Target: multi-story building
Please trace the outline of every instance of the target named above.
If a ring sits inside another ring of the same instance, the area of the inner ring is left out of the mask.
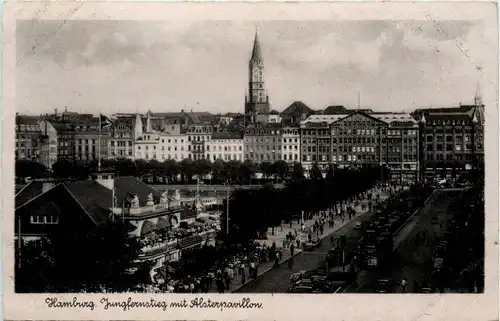
[[[245,160],[251,160],[258,163],[267,162],[274,162],[281,159],[282,143],[282,129],[280,124],[262,124],[256,123],[248,126],[245,131],[244,142]]]
[[[137,113],[134,128],[134,151],[135,159],[143,159],[148,161],[153,159],[160,160],[160,137],[159,133],[152,131],[151,126],[149,114],[146,120],[146,126],[144,129],[141,116]]]
[[[484,106],[480,100],[480,97],[476,96],[475,105],[463,105],[459,107],[451,108],[428,109],[418,110],[414,113],[420,123],[421,139],[421,162],[422,178],[433,178],[438,176],[451,177],[462,174],[478,166],[484,166]]]
[[[326,170],[329,164],[334,164],[341,168],[363,165],[386,165],[392,169],[393,178],[415,179],[418,171],[418,124],[409,114],[391,114],[387,113],[373,114],[367,114],[357,111],[347,114],[313,115],[301,123],[301,138],[302,164],[307,172],[313,163],[317,163],[321,170]]]
[[[189,146],[188,144],[188,156],[194,160],[206,159],[206,143],[210,140],[213,130],[213,126],[202,124],[194,125],[187,128],[186,134],[188,137]]]
[[[391,180],[406,180],[413,181],[418,179],[419,167],[419,127],[417,122],[411,115],[402,113],[389,113],[385,114],[373,113],[369,115],[380,120],[387,124],[387,127],[382,129],[382,145],[385,149],[382,153],[382,164],[386,165],[390,172]]]
[[[180,124],[169,124],[164,127],[162,134],[160,132],[160,153],[160,160],[162,161],[171,159],[177,161],[181,161],[190,158],[190,153],[188,149],[190,145],[188,141],[188,136],[184,134]]]
[[[301,154],[301,162],[306,173],[311,169],[313,163],[317,163],[321,170],[327,170],[328,165],[333,163],[332,148],[332,136],[336,136],[332,126],[338,120],[347,116],[345,115],[330,115],[326,116],[320,115],[312,115],[308,118],[300,123],[300,130],[301,142],[300,141]],[[335,150],[335,161],[342,159],[336,152],[340,153],[344,149]]]
[[[213,132],[210,140],[206,146],[206,158],[211,161],[214,161],[218,159],[225,161],[229,161],[233,160],[242,161],[244,160],[244,146],[242,134],[238,132],[227,132]]]
[[[40,163],[44,165],[46,168],[51,169],[53,164],[57,161],[57,133],[55,129],[49,121],[45,120],[42,120],[39,122],[41,131],[40,150]]]
[[[282,160],[283,160],[290,164],[301,161],[300,154],[301,149],[300,148],[300,127],[284,127],[282,130],[281,144],[281,148]]]
[[[39,121],[38,117],[32,116],[24,116],[16,115],[16,123],[15,127],[16,135],[16,139],[15,160],[25,160],[40,161],[40,138],[42,133],[40,128]]]
[[[92,161],[107,158],[108,152],[108,143],[109,133],[108,129],[99,130],[99,118],[94,118],[87,121],[79,121],[74,123],[75,134],[74,135],[74,153],[76,161]]]
[[[60,121],[51,122],[57,133],[57,141],[58,145],[57,150],[58,156],[58,160],[66,160],[72,162],[75,160],[75,128],[73,122]]]
[[[256,32],[255,36],[252,53],[249,63],[249,85],[248,92],[245,98],[245,115],[250,123],[258,121],[266,122],[266,118],[270,111],[270,107],[269,98],[265,87],[264,76],[264,65],[257,32]]]
[[[114,120],[113,123],[109,129],[109,133],[107,151],[108,151],[107,156],[110,159],[134,159],[134,116],[129,116],[127,117],[120,117]]]

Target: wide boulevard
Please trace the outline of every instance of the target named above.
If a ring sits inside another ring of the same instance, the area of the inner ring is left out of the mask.
[[[363,271],[358,274],[357,282],[351,285],[345,292],[350,293],[356,292],[363,293],[373,293],[378,291],[378,280],[383,279],[388,280],[390,285],[388,292],[393,293],[401,292],[400,283],[404,277],[408,282],[408,292],[419,292],[419,288],[426,283],[426,278],[432,273],[433,267],[432,259],[437,240],[443,237],[446,226],[446,222],[450,215],[448,208],[453,201],[460,197],[461,190],[436,190],[433,196],[417,215],[416,215],[408,222],[395,239],[395,250],[387,263],[375,270]],[[426,236],[424,241],[417,241],[417,234]],[[438,219],[433,224],[433,218]]]
[[[326,257],[328,251],[333,247],[329,236],[322,240],[321,246],[311,251],[305,251],[300,253],[293,258],[294,263],[292,268],[290,269],[287,262],[283,262],[279,267],[271,270],[254,281],[244,286],[236,291],[238,293],[285,293],[290,285],[290,274],[297,272],[316,268]],[[368,221],[374,214],[374,212],[369,212],[359,216],[352,221],[336,231],[332,233],[335,239],[345,234],[347,241],[346,252],[351,252],[355,250],[357,246],[357,242],[361,237],[362,231],[355,228],[355,224],[359,221],[364,222]]]

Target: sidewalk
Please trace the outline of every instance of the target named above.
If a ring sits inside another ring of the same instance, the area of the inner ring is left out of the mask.
[[[292,224],[292,229],[289,224],[283,224],[282,229],[279,226],[275,228],[275,235],[272,235],[272,229],[268,229],[267,240],[258,240],[259,243],[271,246],[274,240],[277,247],[282,249],[283,255],[280,264],[287,261],[291,258],[291,253],[289,248],[282,248],[282,246],[288,232],[291,231],[294,235],[295,229],[300,230],[300,223],[299,225],[296,220]],[[329,228],[326,222],[323,233],[323,234],[319,236],[320,239],[324,239],[334,232],[345,226],[358,217],[368,212],[368,209],[362,210],[360,204],[359,206],[355,207],[356,213],[350,220],[346,218],[344,221],[339,217],[334,218],[335,223],[333,228]],[[248,267],[246,267],[246,282],[242,284],[240,275],[235,276],[231,281],[229,288],[226,292],[233,292],[254,280],[255,279],[248,279],[249,271]],[[267,262],[259,264],[258,269],[257,278],[258,278],[273,268],[275,262]],[[312,226],[319,215],[315,215],[312,219],[306,221],[306,226]],[[380,200],[381,202],[388,198],[387,194],[380,192]],[[295,248],[294,257],[304,250]],[[209,292],[214,293],[218,291],[215,286]],[[317,238],[314,232],[313,240]],[[365,199],[363,203],[368,204]],[[374,192],[375,195],[378,192]]]

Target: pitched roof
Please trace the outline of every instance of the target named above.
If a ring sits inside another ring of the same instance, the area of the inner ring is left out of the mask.
[[[230,131],[222,131],[218,132],[213,132],[211,136],[211,139],[242,139],[242,136],[240,132]]]
[[[115,195],[118,201],[125,200],[131,201],[136,194],[139,199],[139,206],[145,206],[147,202],[148,195],[151,193],[155,202],[158,203],[161,197],[161,193],[155,189],[144,183],[134,177],[121,177],[119,178],[114,178]]]
[[[16,115],[15,119],[16,125],[21,125],[19,124],[28,125],[38,125],[39,117],[37,116],[20,115]]]
[[[328,106],[323,112],[324,115],[343,114],[346,114],[348,111],[348,109],[341,105],[331,105],[333,106]]]
[[[64,184],[66,188],[94,222],[98,225],[102,224],[108,221],[111,205],[112,207],[112,191],[93,180],[82,180],[80,181],[68,182]]]
[[[408,122],[417,123],[417,122],[410,114],[402,113],[375,113],[373,114],[368,114],[372,117],[378,119],[387,123],[396,122]]]
[[[282,114],[286,115],[287,114],[297,114],[297,113],[301,114],[303,113],[310,114],[314,113],[314,111],[301,101],[295,101],[282,112]]]
[[[473,119],[468,114],[464,113],[453,113],[455,114],[447,113],[432,113],[430,114],[425,116],[425,117],[427,124],[434,121],[445,122],[449,121],[450,122],[463,122],[468,123]]]
[[[15,196],[15,208],[17,208],[39,195],[43,193],[43,182],[39,181],[33,180],[21,189]]]

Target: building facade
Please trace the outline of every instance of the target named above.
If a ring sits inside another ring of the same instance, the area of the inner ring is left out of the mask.
[[[244,146],[245,160],[251,160],[257,163],[268,162],[274,162],[282,159],[281,155],[282,149],[282,130],[281,125],[275,124],[257,124],[248,125],[245,131],[244,142]]]
[[[188,155],[191,159],[195,160],[206,159],[206,145],[209,141],[212,135],[213,130],[213,126],[209,125],[203,125],[194,125],[187,128],[186,134],[188,137]]]
[[[422,178],[427,178],[431,179],[440,176],[449,178],[453,178],[479,166],[484,166],[484,108],[481,104],[477,106],[469,105],[456,108],[448,108],[424,110],[419,111],[418,118],[420,122],[421,137],[422,141],[421,155],[422,167]]]
[[[170,124],[165,126],[164,131],[160,135],[160,161],[168,160],[183,161],[181,160],[190,158],[188,135],[184,134],[179,124]]]
[[[45,120],[39,121],[40,127],[42,133],[40,143],[40,163],[44,165],[46,168],[51,169],[53,164],[57,161],[57,133],[55,129],[49,121]]]
[[[108,159],[131,159],[133,160],[135,156],[134,151],[134,119],[133,115],[128,117],[122,117],[115,119],[113,123],[109,129],[109,135],[107,143],[107,155]]]
[[[23,160],[40,161],[40,139],[42,134],[38,120],[38,117],[28,116],[22,116],[16,115],[15,123],[16,122],[15,128],[16,136],[15,159],[18,160]]]
[[[402,113],[386,114],[381,114],[373,113],[370,115],[384,122],[387,127],[382,130],[382,145],[385,150],[382,154],[382,164],[386,165],[390,172],[391,180],[400,180],[413,181],[418,180],[419,166],[419,128],[418,123],[411,115]]]
[[[107,129],[99,130],[99,119],[94,117],[91,121],[85,122],[80,121],[74,124],[75,131],[74,136],[74,153],[76,161],[93,161],[107,158],[108,152],[108,146],[109,132]]]
[[[213,132],[210,140],[206,146],[206,158],[212,162],[218,159],[225,161],[244,161],[244,146],[243,139],[242,135],[238,132]]]
[[[300,131],[300,127],[284,127],[282,130],[281,144],[281,148],[282,160],[290,164],[301,161]]]

